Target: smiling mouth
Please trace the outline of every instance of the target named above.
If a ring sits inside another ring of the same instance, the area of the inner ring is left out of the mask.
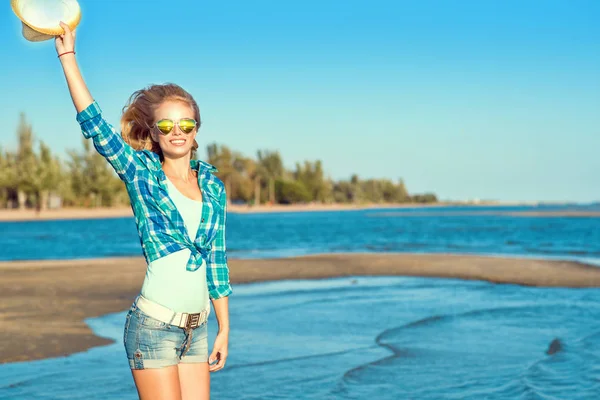
[[[176,140],[171,140],[170,143],[176,146],[181,146],[185,144],[186,142],[186,140],[184,139],[174,139]]]

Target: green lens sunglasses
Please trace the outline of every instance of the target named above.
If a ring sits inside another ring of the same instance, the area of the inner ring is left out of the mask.
[[[157,121],[155,125],[158,129],[163,135],[168,135],[174,128],[176,124],[180,127],[179,128],[183,133],[188,134],[192,132],[196,128],[197,124],[197,120],[190,118],[183,118],[176,122],[171,119],[162,119]]]

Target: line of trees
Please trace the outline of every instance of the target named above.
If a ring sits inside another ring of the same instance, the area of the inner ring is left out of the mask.
[[[67,150],[68,159],[64,161],[57,157],[44,142],[35,140],[31,126],[28,122],[22,113],[17,130],[18,147],[15,153],[0,149],[0,208],[35,208],[42,211],[49,206],[54,207],[71,206],[88,207],[128,205],[129,200],[124,186],[104,158],[97,153],[89,141],[82,138],[83,150]],[[220,170],[217,174],[225,183],[231,202],[252,204],[333,203],[376,203],[437,202],[436,196],[431,193],[410,195],[401,179],[397,183],[387,179],[374,179],[362,180],[355,174],[348,180],[335,181],[326,177],[321,160],[298,162],[292,170],[286,169],[278,151],[262,150],[257,152],[256,158],[248,157],[223,145],[211,144],[206,147],[207,156],[206,161],[216,166]]]

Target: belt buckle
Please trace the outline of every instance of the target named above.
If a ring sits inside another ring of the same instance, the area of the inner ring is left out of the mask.
[[[186,329],[194,329],[198,327],[199,325],[201,313],[196,313],[192,314],[188,314],[185,326]]]

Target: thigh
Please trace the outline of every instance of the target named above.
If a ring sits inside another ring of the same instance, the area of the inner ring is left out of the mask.
[[[208,361],[208,333],[207,322],[201,326],[193,330],[192,337],[192,341],[190,347],[178,365],[182,397],[183,400],[194,399],[204,399],[208,400],[210,395],[210,375]]]
[[[208,400],[210,397],[210,376],[208,362],[202,363],[181,363],[177,366],[179,375],[180,391],[181,389],[182,400]]]
[[[133,376],[140,400],[182,400],[182,395],[180,385],[179,371],[177,365],[167,367],[139,370],[132,370]]]

